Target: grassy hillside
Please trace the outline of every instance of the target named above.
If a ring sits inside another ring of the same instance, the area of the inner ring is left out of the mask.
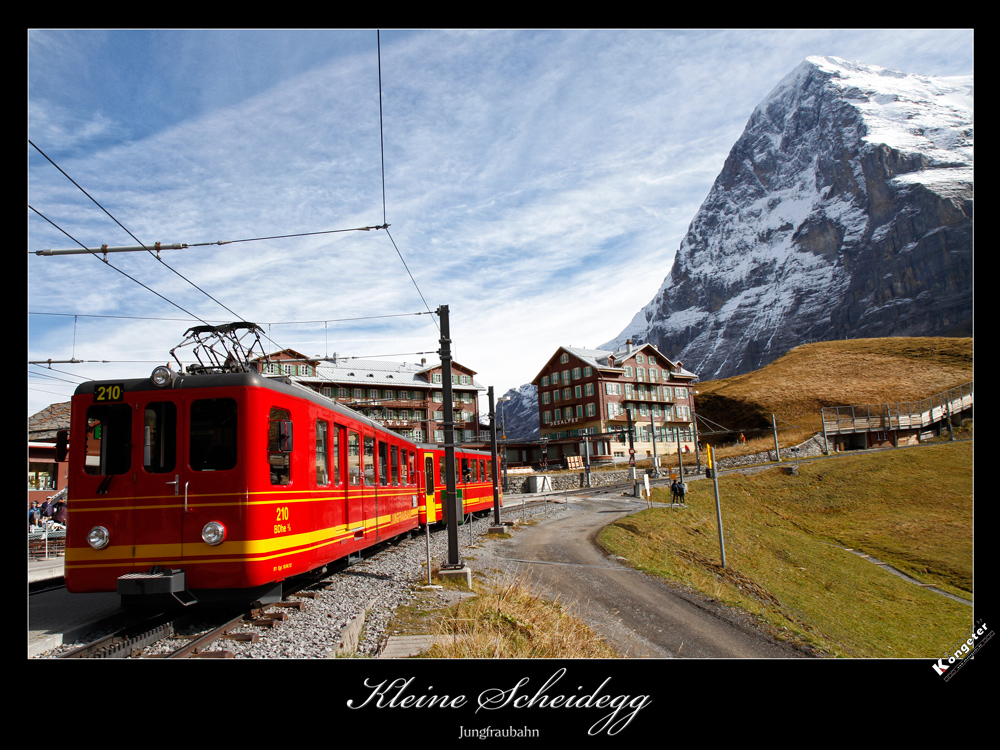
[[[971,601],[972,597],[972,440],[873,453],[845,454],[801,464],[799,476],[786,475],[778,467],[754,474],[724,474],[718,481],[727,564],[722,568],[712,481],[691,482],[686,508],[657,507],[626,518],[604,529],[602,543],[637,567],[757,615],[780,634],[835,656],[930,658],[950,653],[973,625],[972,607],[907,581],[858,553],[864,553],[921,581]],[[654,501],[670,503],[666,490],[654,490]]]
[[[820,408],[831,406],[916,401],[973,379],[973,340],[969,338],[894,338],[821,342],[800,346],[760,370],[735,377],[701,383],[696,386],[698,415],[731,429],[743,431],[770,427],[772,412],[780,420],[816,430],[821,428]]]

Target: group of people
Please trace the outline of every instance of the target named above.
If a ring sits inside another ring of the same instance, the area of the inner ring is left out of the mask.
[[[29,532],[39,531],[48,526],[59,529],[64,529],[66,522],[66,501],[61,498],[57,500],[50,496],[44,503],[40,503],[36,500],[32,502],[29,512]]]

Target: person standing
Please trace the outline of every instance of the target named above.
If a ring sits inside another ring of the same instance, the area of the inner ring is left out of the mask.
[[[39,525],[41,522],[41,511],[37,500],[34,500],[29,510],[28,518],[29,522],[29,531],[33,531],[35,526]]]

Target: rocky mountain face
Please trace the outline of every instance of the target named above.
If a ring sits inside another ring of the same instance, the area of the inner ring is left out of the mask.
[[[677,252],[672,269],[658,292],[618,337],[600,348],[615,349],[628,340],[651,343],[706,381],[758,369],[797,345],[810,341],[891,336],[972,335],[973,78],[929,78],[832,58],[810,57],[788,75],[754,111]]]
[[[516,389],[511,389],[497,402],[496,411],[498,423],[498,438],[501,434],[499,428],[503,428],[509,440],[531,439],[539,437],[539,422],[537,388],[530,383],[523,385]]]

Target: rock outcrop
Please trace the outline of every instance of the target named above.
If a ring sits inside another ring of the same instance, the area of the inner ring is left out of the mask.
[[[600,348],[613,349],[627,341],[651,342],[706,380],[757,370],[795,346],[811,341],[866,337],[972,334],[973,136],[972,78],[926,78],[835,58],[809,58],[779,84],[755,110],[677,252],[672,269],[657,294],[618,337]]]

